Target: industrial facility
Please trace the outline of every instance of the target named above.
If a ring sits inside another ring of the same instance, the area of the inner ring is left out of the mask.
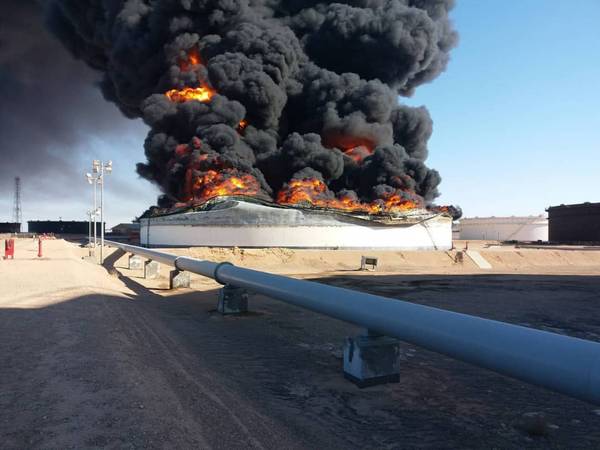
[[[549,241],[559,243],[600,243],[600,203],[591,203],[587,202],[582,204],[562,205],[550,207],[547,210],[549,218]]]
[[[1,222],[0,225],[0,233],[19,233],[21,229],[21,223],[7,222]]]
[[[90,232],[90,223],[87,221],[64,221],[60,220],[58,221],[28,221],[28,229],[29,233],[48,234],[86,235]],[[97,234],[101,233],[101,224],[96,222]]]
[[[129,242],[139,243],[140,233],[140,223],[120,223],[119,225],[113,226],[109,233],[111,239],[125,239]]]
[[[460,239],[465,240],[488,240],[529,242],[548,241],[548,219],[542,215],[536,216],[517,217],[513,216],[509,217],[486,217],[464,218],[460,220]]]
[[[147,247],[186,247],[190,246],[259,248],[270,247],[294,248],[373,249],[416,250],[446,250],[452,247],[452,220],[448,215],[419,210],[412,214],[397,218],[376,219],[330,211],[288,208],[228,199],[212,205],[208,209],[141,219],[140,242]]]

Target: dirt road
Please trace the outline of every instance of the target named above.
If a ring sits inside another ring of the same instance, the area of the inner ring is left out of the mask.
[[[35,242],[19,240],[16,261],[0,261],[0,439],[2,448],[369,448],[598,448],[600,444],[600,408],[533,387],[402,343],[401,383],[359,390],[341,377],[341,347],[343,337],[359,331],[352,326],[260,297],[251,297],[252,314],[242,317],[222,317],[214,312],[217,286],[212,282],[174,293],[164,290],[164,280],[144,281],[139,273],[118,268],[124,276],[110,276],[107,270],[83,258],[85,250],[64,241],[45,241],[45,258],[37,260]],[[600,279],[596,277],[484,277],[416,277],[374,277],[337,276],[322,281],[559,332],[600,341]],[[526,423],[533,415],[540,418],[534,429]]]
[[[208,370],[186,345],[181,343],[156,315],[153,305],[159,298],[148,291],[140,295],[102,268],[82,259],[75,247],[62,241],[45,241],[47,259],[35,259],[35,244],[18,240],[17,260],[1,262],[0,344],[2,388],[0,392],[0,426],[3,448],[80,448],[105,446],[127,448],[292,448],[299,447],[303,439],[254,406],[217,374]]]

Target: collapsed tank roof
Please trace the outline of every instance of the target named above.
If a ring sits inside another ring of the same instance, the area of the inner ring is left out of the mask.
[[[173,211],[166,214],[161,214],[150,217],[153,223],[184,224],[194,222],[200,222],[204,225],[221,225],[225,226],[240,225],[275,226],[334,226],[343,223],[353,224],[392,225],[413,224],[442,215],[423,209],[412,210],[402,214],[382,214],[374,215],[319,208],[304,208],[284,206],[269,203],[254,199],[227,197],[213,199],[199,206]]]
[[[229,198],[184,212],[141,219],[140,243],[152,247],[229,247],[252,248],[302,248],[424,250],[446,250],[451,248],[451,217],[424,210],[416,211],[397,217],[372,217],[327,210],[280,207]]]

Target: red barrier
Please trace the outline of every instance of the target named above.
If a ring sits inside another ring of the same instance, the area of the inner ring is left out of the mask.
[[[41,257],[43,256],[42,251],[42,240],[41,236],[38,240],[38,257],[42,258]]]
[[[5,240],[5,252],[4,259],[9,259],[9,257],[14,260],[14,252],[15,244],[14,239],[9,239]]]

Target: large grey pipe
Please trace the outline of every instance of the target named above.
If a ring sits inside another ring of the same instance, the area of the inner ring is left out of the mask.
[[[109,244],[185,270],[212,278],[223,284],[228,284],[243,288],[351,323],[487,369],[593,403],[600,404],[600,343],[575,338],[482,318],[331,286],[237,267],[228,263],[221,264],[168,254],[133,246],[109,242]]]

